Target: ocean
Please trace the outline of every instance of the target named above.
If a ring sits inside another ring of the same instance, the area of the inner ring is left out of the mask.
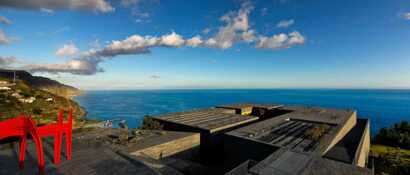
[[[75,97],[76,101],[88,111],[87,118],[106,120],[111,119],[117,121],[126,120],[129,127],[136,127],[140,125],[144,115],[155,115],[200,108],[210,107],[218,105],[236,103],[271,103],[289,105],[318,106],[328,108],[355,109],[358,113],[358,117],[370,119],[372,136],[376,134],[380,128],[389,126],[396,122],[403,120],[410,120],[410,90],[370,90],[324,89],[229,89],[222,90],[147,90],[113,91],[86,91],[84,95]]]

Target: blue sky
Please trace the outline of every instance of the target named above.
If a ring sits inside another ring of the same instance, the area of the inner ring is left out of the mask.
[[[116,1],[102,0],[62,0],[51,5],[47,0],[8,0],[0,2],[0,67],[25,69],[39,75],[49,77],[83,89],[161,89],[184,88],[410,88],[410,0],[367,0],[357,1],[351,0],[339,1],[317,0],[269,0],[265,1],[215,0],[208,1],[120,0]]]

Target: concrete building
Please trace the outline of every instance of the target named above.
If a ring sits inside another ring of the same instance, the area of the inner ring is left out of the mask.
[[[371,174],[370,170],[366,168],[370,142],[370,127],[368,119],[358,119],[356,111],[352,110],[316,108],[295,106],[256,104],[236,104],[219,106],[213,108],[177,113],[154,117],[154,119],[162,123],[165,130],[186,131],[200,133],[201,159],[208,160],[212,162],[223,163],[224,172],[228,174],[281,174],[285,175],[298,174]]]
[[[279,174],[371,174],[370,170],[365,168],[369,151],[370,141],[369,121],[366,119],[357,119],[356,111],[351,110],[299,107],[285,107],[282,108],[291,112],[281,115],[234,130],[225,134],[224,142],[225,166],[231,168],[236,167],[250,160],[256,163],[255,167],[249,167],[248,171],[254,174],[270,174],[267,172],[283,172]],[[323,170],[323,172],[317,170],[318,167]],[[324,173],[330,171],[334,173]]]
[[[183,112],[175,113],[159,116],[153,117],[153,119],[158,121],[162,123],[164,130],[175,131],[195,132],[200,133],[200,145],[201,159],[203,163],[216,163],[220,160],[223,160],[223,139],[223,133],[248,123],[253,122],[258,120],[258,117],[254,116],[245,116],[237,114],[234,109],[209,108],[207,109],[202,109]]]

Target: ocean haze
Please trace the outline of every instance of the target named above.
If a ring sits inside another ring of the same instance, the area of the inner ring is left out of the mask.
[[[371,122],[371,129],[373,136],[380,128],[389,126],[401,120],[408,120],[410,116],[410,90],[376,90],[354,89],[243,89],[205,90],[197,89],[195,90],[144,90],[110,91],[87,91],[83,96],[79,96],[75,98],[88,112],[87,117],[90,118],[106,120],[111,119],[126,120],[130,127],[136,127],[140,125],[144,115],[155,115],[200,108],[211,107],[224,104],[249,102],[250,103],[272,103],[288,105],[318,106],[328,108],[351,109],[356,109],[358,113],[358,117],[369,118]]]

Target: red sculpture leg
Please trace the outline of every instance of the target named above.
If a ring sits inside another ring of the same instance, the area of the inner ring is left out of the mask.
[[[24,136],[20,138],[19,149],[19,165],[20,169],[24,168],[25,153],[27,138],[28,137]]]
[[[33,139],[35,143],[36,147],[37,154],[39,167],[39,172],[42,173],[44,172],[45,165],[43,151],[42,142],[35,126],[34,122],[31,118],[27,118],[27,122],[28,122],[27,126],[29,130],[29,132]]]
[[[64,110],[60,109],[58,115],[57,124],[54,137],[54,162],[55,164],[59,164],[61,160],[61,148],[62,142],[63,126],[64,114]]]
[[[54,164],[58,164],[57,165],[60,163],[61,159],[60,155],[61,151],[61,139],[62,141],[61,135],[60,133],[56,133],[54,136]]]
[[[67,160],[71,160],[72,156],[72,134],[70,130],[66,135],[66,149],[67,153],[66,157],[67,155]]]
[[[66,128],[65,126],[66,138],[66,152],[67,160],[71,160],[72,156],[72,109],[70,109],[68,119],[68,124]]]

